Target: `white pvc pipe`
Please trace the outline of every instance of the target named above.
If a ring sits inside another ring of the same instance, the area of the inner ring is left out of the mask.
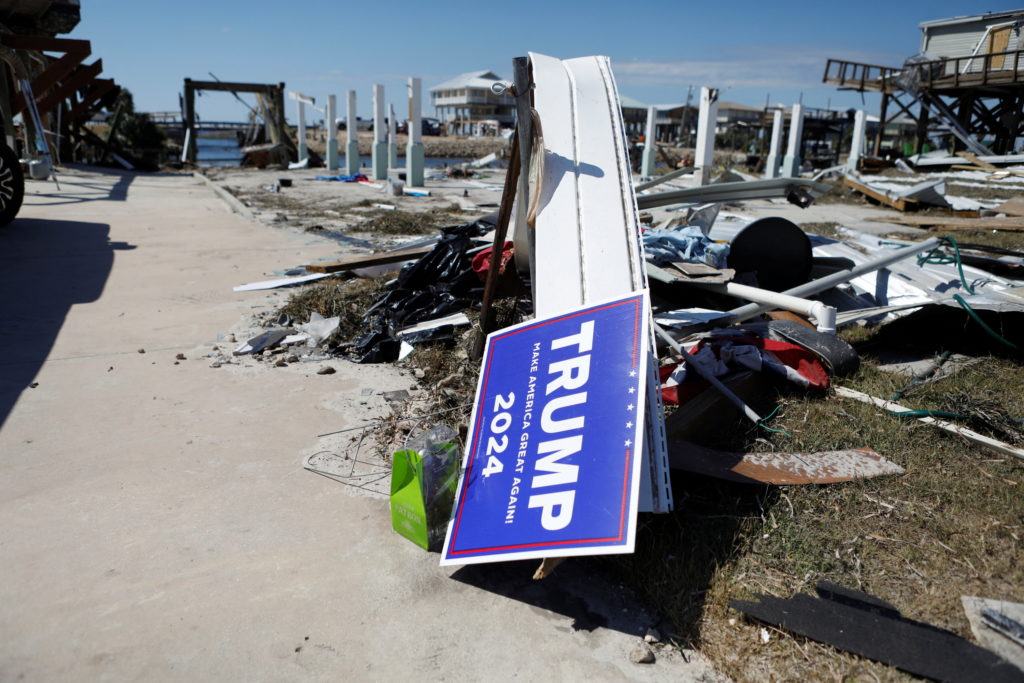
[[[803,297],[823,292],[835,286],[849,281],[863,274],[879,270],[893,263],[938,246],[942,242],[937,238],[930,238],[920,243],[892,251],[848,270],[841,271],[825,277],[813,280],[788,290],[782,293],[790,296]],[[752,303],[728,311],[730,324],[748,319],[765,311],[769,308],[759,303]]]
[[[933,425],[943,430],[962,437],[992,450],[997,453],[1010,455],[1024,460],[1024,451],[950,422],[933,418],[929,416],[915,418],[922,422]],[[887,400],[843,387],[834,387],[836,394],[842,397],[849,398],[877,406],[891,413],[909,412],[911,409]]]
[[[819,301],[805,299],[760,288],[730,282],[725,284],[697,283],[692,283],[706,289],[721,292],[757,303],[770,305],[813,317],[817,324],[817,331],[828,334],[836,334],[836,309]]]

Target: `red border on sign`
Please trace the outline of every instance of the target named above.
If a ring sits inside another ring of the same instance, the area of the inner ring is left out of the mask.
[[[462,489],[454,528],[448,550],[448,555],[452,556],[531,548],[592,543],[605,543],[621,541],[624,535],[624,530],[629,491],[632,451],[627,448],[626,453],[619,531],[616,537],[566,540],[459,550],[454,549],[457,539],[467,492],[465,484]],[[480,403],[476,405],[477,415],[480,415],[487,392],[491,362],[496,341],[549,324],[628,304],[634,304],[634,345],[632,351],[632,367],[636,368],[639,343],[639,328],[642,296],[634,295],[627,299],[543,321],[494,337],[490,340],[488,357],[486,362],[487,374],[484,375],[480,393]],[[479,430],[475,433],[471,454],[476,455],[483,430]],[[471,476],[475,457],[470,457],[463,482],[468,482]]]

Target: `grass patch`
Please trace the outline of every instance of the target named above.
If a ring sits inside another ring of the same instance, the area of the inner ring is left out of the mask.
[[[1024,252],[1024,232],[1019,232],[988,230],[966,230],[950,233],[959,244],[977,244]]]
[[[739,681],[784,680],[906,680],[895,670],[771,628],[769,643],[761,643],[760,626],[727,607],[729,599],[750,599],[756,592],[786,597],[798,592],[812,592],[814,582],[825,579],[874,594],[896,605],[906,615],[972,638],[960,604],[960,595],[975,595],[1020,601],[1024,575],[1024,507],[1020,500],[1024,477],[1021,460],[987,451],[917,421],[894,418],[871,406],[833,396],[825,398],[779,393],[781,407],[770,426],[791,433],[792,438],[740,425],[727,436],[713,435],[721,448],[723,438],[739,451],[812,451],[868,446],[907,469],[905,475],[823,486],[775,487],[736,485],[678,472],[673,479],[677,511],[669,515],[642,516],[635,555],[604,559],[631,587],[660,609],[680,641],[699,647],[721,671]],[[1012,360],[988,357],[952,376],[914,388],[900,403],[912,408],[977,409],[989,424],[972,422],[971,427],[995,435],[1004,429],[1006,416],[1024,416],[1024,368]],[[910,379],[881,371],[868,352],[859,373],[841,384],[887,399]]]

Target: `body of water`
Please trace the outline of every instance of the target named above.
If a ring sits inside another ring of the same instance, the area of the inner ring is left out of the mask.
[[[197,140],[197,164],[201,167],[212,167],[216,166],[235,167],[240,165],[242,154],[234,137],[207,137],[199,136]],[[462,158],[438,157],[425,157],[424,164],[426,168],[433,168],[460,164],[470,160]],[[365,169],[372,167],[372,157],[368,155],[360,156],[360,166]],[[339,157],[339,166],[342,172],[346,166],[346,157],[342,152]],[[399,164],[404,168],[404,157],[399,155]]]

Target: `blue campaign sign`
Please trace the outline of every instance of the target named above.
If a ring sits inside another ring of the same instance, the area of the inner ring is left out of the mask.
[[[647,353],[647,292],[641,292],[542,320],[532,321],[489,335],[475,399],[462,476],[440,563],[445,565],[571,555],[623,553],[633,551],[641,459]]]

